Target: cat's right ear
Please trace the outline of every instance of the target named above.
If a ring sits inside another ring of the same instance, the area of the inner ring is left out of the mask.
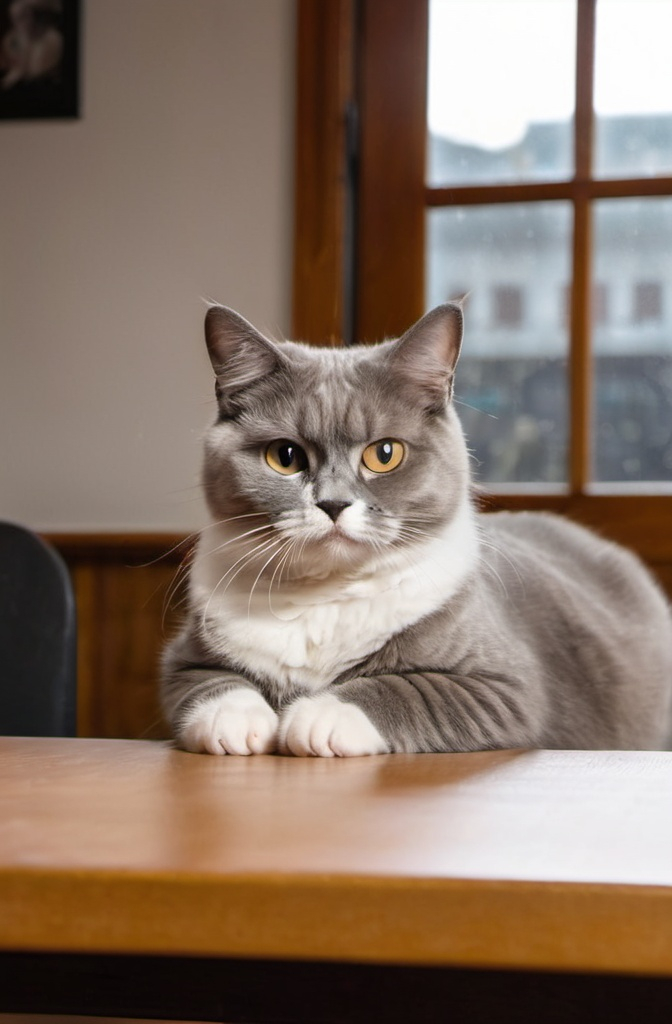
[[[391,364],[421,398],[428,412],[441,412],[452,397],[455,368],[460,352],[463,333],[463,311],[460,303],[452,302],[438,306],[426,314],[394,344],[390,356]]]
[[[216,392],[222,416],[231,417],[240,410],[240,396],[253,383],[277,370],[284,361],[284,356],[273,342],[266,338],[244,318],[228,307],[213,305],[208,310],[205,320],[205,335],[208,352],[216,377]]]

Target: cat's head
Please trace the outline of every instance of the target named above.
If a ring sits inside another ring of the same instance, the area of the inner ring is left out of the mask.
[[[438,534],[468,502],[469,480],[468,459],[462,432],[451,402],[454,374],[462,337],[462,309],[450,303],[428,313],[400,338],[377,345],[327,349],[269,340],[233,310],[213,305],[206,315],[206,342],[216,376],[219,417],[206,436],[203,487],[214,522],[224,522],[264,544],[270,563],[285,556],[285,563],[326,572],[368,564]]]

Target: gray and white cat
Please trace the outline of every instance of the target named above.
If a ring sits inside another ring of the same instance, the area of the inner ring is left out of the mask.
[[[204,486],[213,522],[200,536],[190,571],[188,620],[165,654],[162,701],[177,742],[187,750],[217,754],[283,753],[323,756],[522,747],[659,749],[669,743],[672,693],[672,618],[665,598],[635,556],[579,527],[549,514],[478,514],[473,507],[467,449],[450,396],[463,332],[461,307],[448,303],[427,314],[401,338],[372,347],[321,349],[267,339],[234,311],[214,305],[206,315],[206,340],[215,375],[220,416],[205,438]]]

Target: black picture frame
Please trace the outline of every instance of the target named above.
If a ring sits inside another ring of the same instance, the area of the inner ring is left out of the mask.
[[[80,65],[80,0],[0,0],[0,120],[76,118],[80,115],[79,69]]]

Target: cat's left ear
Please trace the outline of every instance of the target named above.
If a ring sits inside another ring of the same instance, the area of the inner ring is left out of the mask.
[[[461,347],[463,332],[463,311],[458,303],[448,303],[436,307],[425,315],[394,344],[390,356],[393,369],[401,374],[425,396],[428,412],[440,412],[452,396],[455,370]]]
[[[228,307],[213,305],[208,310],[205,320],[205,335],[209,356],[216,375],[216,392],[222,416],[233,416],[240,408],[240,397],[249,386],[278,369],[285,361],[285,357],[274,343],[265,337],[243,317]]]

